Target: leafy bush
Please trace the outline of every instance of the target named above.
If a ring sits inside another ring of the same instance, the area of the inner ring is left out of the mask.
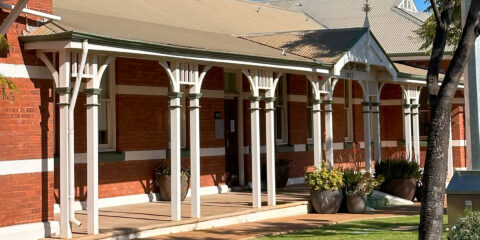
[[[372,192],[375,188],[383,183],[384,179],[382,175],[377,176],[376,178],[372,178],[369,172],[362,173],[362,172],[351,169],[346,169],[343,173],[343,179],[345,186],[345,191],[348,196],[364,196]]]
[[[382,175],[385,179],[386,183],[387,182],[393,179],[399,179],[414,178],[420,180],[422,176],[422,171],[419,165],[414,161],[409,161],[405,159],[399,158],[394,158],[390,159],[385,159],[380,162],[375,164],[375,176]]]
[[[325,190],[332,191],[338,190],[344,186],[342,172],[338,169],[333,169],[331,170],[327,169],[325,162],[322,161],[322,165],[320,169],[315,167],[313,171],[305,173],[305,181],[308,183],[312,190],[319,191]]]
[[[457,221],[457,222],[452,229],[452,236],[454,240],[461,240],[480,239],[480,211],[474,211],[470,208],[466,208],[463,215]]]
[[[168,166],[160,166],[155,169],[155,173],[166,176],[170,176],[171,174],[171,168]],[[188,168],[181,168],[181,176],[184,176],[188,178],[189,180],[190,176],[190,169]]]

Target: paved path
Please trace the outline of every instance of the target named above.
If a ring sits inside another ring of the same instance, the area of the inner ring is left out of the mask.
[[[158,236],[146,239],[170,239],[174,240],[179,239],[184,239],[188,240],[201,239],[215,240],[220,239],[250,239],[265,236],[276,235],[301,230],[315,228],[328,224],[332,224],[357,220],[410,215],[419,215],[419,203],[414,204],[416,205],[405,207],[388,208],[364,214],[348,214],[344,213],[334,214],[308,214],[282,218],[272,219],[264,221],[234,225],[207,230],[187,232],[175,234]]]

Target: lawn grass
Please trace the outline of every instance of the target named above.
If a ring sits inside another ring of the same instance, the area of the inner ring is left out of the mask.
[[[354,221],[345,223],[330,225],[314,229],[300,231],[287,234],[262,238],[260,239],[273,239],[277,240],[288,239],[343,239],[372,239],[393,240],[400,239],[398,240],[418,239],[418,231],[393,231],[390,229],[401,226],[418,226],[419,220],[419,215],[414,216],[370,219],[371,220]],[[444,215],[444,229],[447,227],[447,219]],[[444,230],[443,239],[447,239],[447,231]]]

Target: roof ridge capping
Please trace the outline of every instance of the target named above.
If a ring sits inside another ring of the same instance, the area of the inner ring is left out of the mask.
[[[333,32],[351,30],[356,30],[367,29],[364,27],[351,27],[349,28],[339,28],[321,29],[301,30],[288,31],[270,32],[258,32],[239,34],[232,34],[232,36],[237,37],[244,37],[261,36],[265,36],[281,34],[303,34],[320,31],[323,32]]]

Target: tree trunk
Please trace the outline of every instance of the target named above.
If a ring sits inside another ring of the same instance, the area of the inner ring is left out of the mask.
[[[443,228],[443,215],[444,207],[445,187],[448,165],[447,161],[448,157],[449,134],[451,114],[451,103],[457,89],[458,83],[469,58],[472,47],[479,34],[478,30],[480,11],[480,1],[472,1],[465,26],[458,46],[453,57],[441,86],[435,96],[429,95],[434,98],[434,103],[431,107],[431,115],[427,151],[424,169],[423,182],[423,193],[419,231],[419,239],[430,239],[434,240],[441,239]],[[435,87],[431,85],[428,78],[427,80],[429,91]]]

